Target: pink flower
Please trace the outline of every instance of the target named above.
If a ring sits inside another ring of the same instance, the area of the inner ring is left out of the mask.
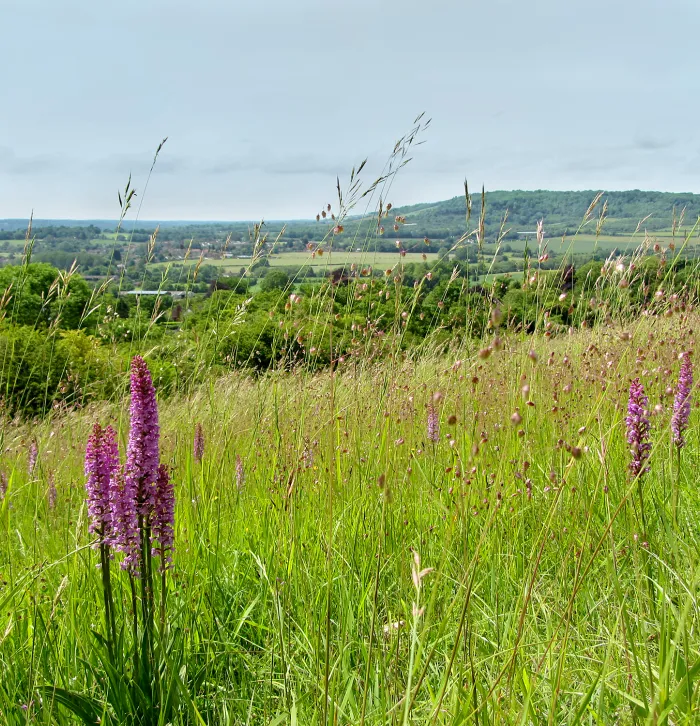
[[[156,396],[149,370],[144,360],[136,355],[131,362],[131,384],[130,427],[125,466],[116,478],[110,492],[113,533],[112,543],[116,549],[124,554],[122,568],[127,569],[133,574],[138,574],[141,549],[142,528],[150,525],[156,502],[156,480],[159,461],[159,429]]]
[[[161,556],[161,568],[165,570],[172,561],[172,553],[174,541],[174,510],[175,504],[174,491],[167,467],[162,463],[158,468],[156,480],[156,491],[155,508],[152,523],[152,539],[159,544],[153,547],[153,554]]]
[[[629,391],[628,413],[626,418],[627,434],[627,440],[631,447],[630,451],[632,456],[629,466],[632,476],[636,477],[649,471],[648,459],[651,451],[651,445],[649,437],[651,427],[648,415],[648,399],[638,377],[631,383]]]
[[[685,441],[684,432],[688,425],[691,409],[691,402],[693,382],[693,367],[689,355],[684,354],[680,370],[676,394],[674,399],[673,412],[671,420],[671,427],[674,444],[679,448],[685,447]]]
[[[95,546],[104,542],[108,542],[112,532],[112,517],[110,493],[113,480],[119,465],[119,458],[116,435],[115,431],[109,426],[103,429],[97,422],[87,443],[85,458],[85,467],[88,515],[89,519],[89,532],[100,536]]]
[[[32,440],[29,448],[28,459],[28,474],[30,477],[33,475],[36,465],[38,457],[38,445],[36,440]]]
[[[431,442],[436,443],[439,441],[440,436],[438,415],[436,410],[432,403],[428,405],[427,428],[427,437]]]
[[[48,504],[50,509],[54,509],[56,505],[58,497],[58,494],[55,481],[55,476],[53,472],[50,472],[48,479]]]
[[[195,428],[194,443],[193,450],[194,448],[194,457],[197,462],[201,462],[204,454],[204,445],[205,447],[203,428],[201,423],[197,423]]]
[[[153,385],[150,372],[143,358],[135,355],[131,364],[131,387],[130,428],[124,474],[128,490],[135,492],[137,512],[144,517],[149,517],[154,510],[155,498],[155,485],[159,459],[159,432],[158,413],[155,389]]]
[[[245,482],[245,475],[243,463],[240,455],[237,455],[236,458],[235,470],[236,474],[236,485],[239,492],[243,489]]]
[[[140,533],[136,502],[135,491],[124,475],[124,470],[122,467],[115,476],[110,489],[110,503],[112,532],[111,543],[117,551],[125,554],[121,564],[122,569],[129,570],[133,575],[138,572],[141,545],[140,544]]]

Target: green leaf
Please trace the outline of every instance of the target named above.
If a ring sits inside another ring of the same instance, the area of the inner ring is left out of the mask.
[[[580,703],[575,715],[572,725],[579,724],[593,696],[600,679],[600,674],[598,674],[589,689]]]
[[[700,659],[694,663],[690,670],[687,670],[681,681],[673,692],[668,700],[673,706],[678,707],[681,712],[686,711],[688,707],[686,694],[693,692],[693,681],[700,671]]]
[[[84,723],[93,726],[100,723],[103,710],[102,705],[96,700],[82,694],[53,686],[40,686],[36,689],[48,699],[52,700],[62,705],[67,708]]]

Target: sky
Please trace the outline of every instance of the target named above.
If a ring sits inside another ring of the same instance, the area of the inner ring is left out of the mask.
[[[389,199],[395,206],[445,199],[461,194],[465,177],[473,189],[641,189],[700,192],[700,47],[694,35],[700,23],[699,0],[361,0],[334,2],[315,0],[121,0],[117,2],[34,0],[0,0],[0,31],[4,61],[0,69],[0,217],[115,219],[119,214],[117,194],[131,175],[141,219],[236,220],[309,218],[335,198],[336,176],[345,184],[353,165],[369,158],[361,180],[368,186],[383,169],[396,140],[412,128],[413,119],[422,112],[433,121],[394,180]],[[154,153],[162,138],[168,137],[143,194]]]

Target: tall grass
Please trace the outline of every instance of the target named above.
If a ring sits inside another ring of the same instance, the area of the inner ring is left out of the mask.
[[[179,635],[181,723],[596,723],[695,722],[697,677],[698,498],[694,474],[698,438],[693,417],[678,481],[677,525],[671,511],[674,480],[669,423],[679,353],[693,347],[696,313],[636,323],[623,338],[604,328],[559,337],[519,340],[503,332],[501,346],[486,359],[468,344],[442,356],[409,357],[315,374],[271,375],[258,380],[235,374],[161,406],[164,460],[173,466],[177,497],[177,533],[168,627]],[[0,707],[5,723],[69,723],[69,716],[39,687],[50,684],[88,693],[99,690],[86,665],[95,657],[91,629],[100,630],[100,576],[87,538],[82,468],[83,447],[93,420],[111,421],[125,437],[125,408],[115,402],[25,428],[7,429],[3,461],[10,480],[1,513]],[[630,477],[623,424],[629,379],[641,375],[654,408],[651,471],[644,479],[646,527]],[[427,406],[439,413],[440,441],[427,439]],[[192,437],[199,423],[205,441],[202,462],[195,461]],[[27,467],[29,435],[38,441],[38,462],[30,476]],[[237,488],[236,457],[245,469],[245,485]],[[57,502],[49,506],[49,476],[56,482]]]

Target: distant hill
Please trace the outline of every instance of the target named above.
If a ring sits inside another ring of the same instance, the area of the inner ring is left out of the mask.
[[[507,226],[511,231],[511,237],[522,231],[532,232],[540,219],[544,220],[546,236],[556,236],[566,232],[572,233],[578,228],[588,208],[598,191],[539,191],[486,191],[486,227],[491,237],[498,228],[507,210],[508,214]],[[608,204],[605,234],[628,234],[635,231],[643,219],[642,228],[652,232],[670,229],[675,214],[678,219],[685,209],[683,227],[687,229],[694,224],[700,214],[700,195],[691,193],[677,193],[631,190],[604,193],[594,213],[597,218],[606,199]],[[394,208],[385,223],[387,237],[394,237],[393,220],[395,215],[406,216],[407,226],[400,226],[400,237],[420,237],[447,238],[462,234],[466,229],[464,196],[457,196],[449,200]],[[233,229],[246,230],[249,222],[140,221],[135,226],[142,230],[152,230],[157,224],[172,229],[179,229],[181,234],[205,235],[208,227],[214,236]],[[34,229],[56,226],[82,227],[90,225],[106,230],[114,230],[117,220],[45,220],[35,219]],[[332,222],[328,219],[318,223],[313,220],[296,220],[285,223],[288,233],[315,238]],[[0,231],[27,229],[27,219],[0,219]],[[472,229],[477,225],[481,209],[481,194],[474,189],[472,196],[473,204],[470,225]],[[281,228],[284,221],[267,221],[267,230],[274,231]],[[132,219],[124,223],[125,234],[133,228]],[[348,233],[357,220],[347,219]]]
[[[543,219],[548,236],[575,231],[581,223],[591,203],[600,192],[594,190],[586,191],[502,191],[486,192],[486,225],[491,229],[499,225],[502,218],[508,212],[507,227],[516,232],[534,230],[538,221]],[[597,217],[606,199],[608,204],[605,227],[606,234],[634,232],[641,221],[645,219],[641,229],[656,231],[670,228],[675,214],[677,219],[685,209],[684,227],[692,226],[700,215],[700,195],[691,193],[674,193],[632,190],[619,192],[604,192],[592,216]],[[407,223],[416,225],[415,232],[430,231],[434,237],[443,237],[465,229],[465,196],[458,196],[446,201],[402,207],[391,212],[407,217]],[[472,193],[471,227],[477,225],[481,208],[481,193]]]
[[[34,228],[39,229],[49,227],[83,227],[94,226],[104,230],[115,230],[119,220],[95,219],[43,219],[35,218],[32,223]],[[159,225],[165,227],[215,224],[215,222],[196,222],[175,220],[171,221],[139,221],[136,226],[152,229]],[[26,230],[29,222],[28,218],[0,219],[0,231]],[[128,230],[133,226],[132,221],[128,218],[124,224],[124,228]]]

